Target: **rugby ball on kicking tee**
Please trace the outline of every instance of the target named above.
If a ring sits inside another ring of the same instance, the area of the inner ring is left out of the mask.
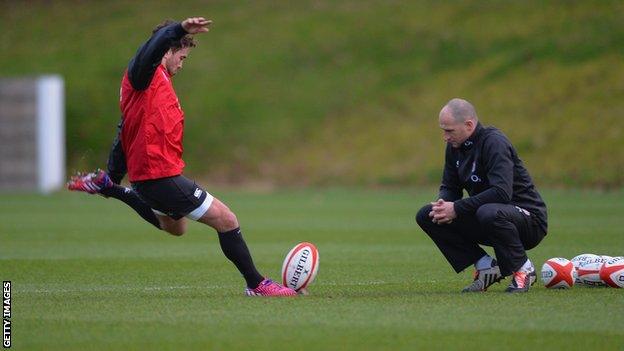
[[[542,280],[546,288],[564,289],[571,288],[574,284],[576,276],[576,271],[572,262],[564,258],[551,258],[544,263],[542,267],[541,274]]]
[[[596,258],[590,259],[583,262],[580,262],[577,268],[577,278],[581,284],[591,286],[604,286],[605,282],[600,278],[599,271],[603,264],[610,259],[606,256],[597,256]]]
[[[307,242],[303,242],[296,245],[285,257],[282,267],[282,281],[283,285],[293,289],[298,292],[305,293],[307,288],[314,280],[318,271],[319,263],[319,252],[314,244]]]
[[[615,257],[610,260],[604,263],[600,269],[599,273],[600,277],[608,286],[618,288],[624,288],[624,257]]]

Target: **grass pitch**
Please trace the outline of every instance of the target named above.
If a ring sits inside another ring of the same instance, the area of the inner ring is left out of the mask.
[[[128,350],[167,349],[267,350],[424,349],[588,349],[613,350],[624,348],[624,290],[576,287],[567,291],[547,290],[538,282],[528,294],[510,295],[501,292],[507,284],[498,284],[485,294],[459,294],[459,290],[470,280],[470,271],[455,275],[432,242],[417,227],[413,218],[418,208],[434,196],[435,191],[371,191],[338,189],[317,191],[308,190],[265,194],[233,192],[214,193],[236,212],[257,265],[262,273],[277,279],[284,255],[299,241],[312,241],[320,249],[320,270],[309,296],[291,299],[246,298],[242,294],[244,281],[221,253],[216,236],[209,227],[192,223],[186,236],[175,238],[155,230],[118,201],[77,194],[61,193],[46,197],[7,195],[0,196],[0,277],[13,283],[12,340],[15,350],[94,350],[105,349]],[[570,257],[587,252],[623,256],[624,193],[547,191],[544,196],[549,206],[550,232],[540,246],[528,253],[538,267],[549,257]]]

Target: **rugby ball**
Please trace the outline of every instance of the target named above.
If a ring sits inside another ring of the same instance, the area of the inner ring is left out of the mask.
[[[600,269],[599,274],[600,278],[609,286],[617,288],[624,288],[624,257],[615,257],[610,260],[604,263]]]
[[[586,254],[581,254],[574,257],[570,260],[573,264],[575,268],[578,268],[579,264],[582,263],[589,261],[596,260],[600,259],[602,257],[599,255],[597,255],[589,253],[584,253]]]
[[[576,277],[575,270],[573,263],[564,258],[551,258],[544,263],[542,267],[541,274],[542,280],[546,288],[550,288],[565,289],[570,288],[574,285],[575,277]]]
[[[603,286],[605,285],[604,281],[600,278],[599,271],[603,264],[608,261],[608,258],[604,256],[599,256],[579,263],[577,270],[577,278],[581,284],[591,286]]]
[[[318,271],[319,263],[319,253],[314,244],[307,242],[303,242],[296,245],[285,257],[282,267],[282,284],[299,292],[306,293],[305,289],[313,282]]]
[[[591,262],[598,262],[601,260],[601,256],[589,253],[584,253],[586,254],[581,254],[574,257],[570,260],[573,264],[574,267],[577,271],[577,276],[575,280],[575,284],[582,284],[582,282],[578,276],[578,270],[580,265],[582,264],[584,265]]]

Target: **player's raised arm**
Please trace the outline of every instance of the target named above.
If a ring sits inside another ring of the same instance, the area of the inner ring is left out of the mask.
[[[130,62],[128,66],[128,77],[134,89],[139,90],[143,90],[148,87],[155,71],[164,56],[171,47],[172,43],[188,34],[196,34],[210,31],[208,27],[212,22],[201,17],[186,18],[182,23],[172,22],[155,31],[150,39],[139,48],[135,56]]]
[[[181,24],[184,30],[189,34],[197,34],[207,32],[209,31],[209,27],[212,23],[212,20],[207,20],[203,17],[192,17],[184,20]]]

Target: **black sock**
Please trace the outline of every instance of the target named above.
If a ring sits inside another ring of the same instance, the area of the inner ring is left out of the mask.
[[[234,263],[243,276],[249,288],[256,288],[264,278],[255,268],[251,255],[241,233],[240,228],[237,228],[227,232],[218,233],[220,245],[225,256]]]
[[[159,229],[161,229],[158,219],[148,204],[144,202],[134,190],[113,183],[113,186],[101,190],[100,193],[106,196],[115,198],[125,203],[132,208],[144,219]]]

